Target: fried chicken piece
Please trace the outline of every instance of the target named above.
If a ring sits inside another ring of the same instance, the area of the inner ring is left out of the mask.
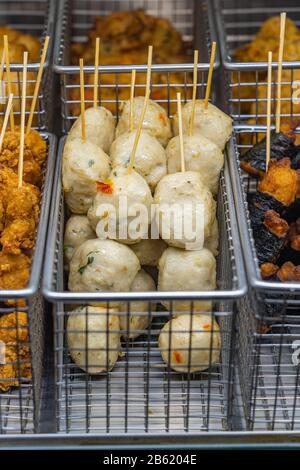
[[[12,312],[14,313],[5,314],[0,317],[0,340],[6,343],[15,344],[18,342],[27,342],[29,338],[28,331],[28,322],[27,313],[23,312]]]
[[[268,170],[264,175],[259,185],[259,191],[266,193],[270,195],[283,204],[288,206],[294,202],[296,197],[297,191],[297,175],[296,171],[291,168],[291,162],[289,158],[284,158],[277,161],[271,161]]]
[[[2,202],[5,214],[5,225],[0,240],[4,252],[10,253],[15,255],[20,254],[22,249],[27,250],[31,250],[34,246],[36,228],[38,223],[39,213],[39,207],[40,191],[34,186],[27,183],[23,183],[22,187],[18,189],[17,180],[17,175],[7,168],[0,170],[0,199]]]
[[[288,240],[290,244],[291,248],[292,248],[296,251],[300,251],[300,219],[299,217],[296,221],[291,223],[290,226],[288,234]]]
[[[25,288],[27,286],[30,275],[30,266],[31,262],[29,257],[23,254],[15,255],[0,252],[0,290],[12,290]]]
[[[300,280],[300,266],[296,266],[291,262],[285,262],[277,272],[277,276],[281,282],[299,282]]]
[[[26,382],[31,379],[31,374],[30,351],[28,347],[23,345],[13,346],[8,343],[5,348],[5,364],[0,364],[0,391],[5,392],[9,391],[13,387],[19,387],[24,380],[26,380]]]
[[[31,131],[25,138],[24,155],[23,180],[28,183],[39,185],[41,184],[42,174],[42,169],[41,165],[46,156],[46,144],[36,131]],[[15,132],[7,131],[4,138],[2,148],[0,155],[0,163],[10,168],[17,173],[18,169],[20,145],[20,133],[17,128]]]
[[[264,222],[263,223],[271,233],[277,237],[281,238],[286,237],[288,232],[289,226],[287,222],[283,219],[282,219],[278,213],[272,210],[268,210],[265,214]]]
[[[279,269],[280,268],[276,265],[272,263],[267,262],[262,264],[261,263],[260,269],[262,278],[265,279],[269,279],[275,275]]]

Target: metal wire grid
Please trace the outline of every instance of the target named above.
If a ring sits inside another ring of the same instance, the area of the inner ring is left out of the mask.
[[[111,11],[144,8],[148,13],[169,18],[177,29],[183,34],[184,39],[194,42],[194,47],[201,51],[200,58],[198,83],[199,87],[199,96],[203,96],[207,76],[210,46],[212,41],[215,37],[214,24],[208,2],[204,1],[185,0],[169,1],[154,0],[134,1],[80,1],[82,2],[64,0],[60,4],[58,30],[54,50],[54,70],[60,74],[61,80],[61,100],[63,124],[63,131],[67,132],[80,112],[79,77],[79,67],[70,65],[70,45],[72,41],[85,42],[87,38],[87,33],[92,26],[95,17],[99,15],[108,15]],[[151,98],[165,106],[170,116],[175,108],[176,98],[176,92],[181,91],[185,101],[191,98],[192,82],[190,74],[193,68],[192,64],[161,64],[152,66]],[[118,117],[119,105],[129,97],[130,81],[130,74],[133,68],[137,70],[137,80],[136,93],[143,94],[145,79],[146,65],[118,65],[99,67],[99,90],[100,104],[107,107]],[[85,80],[91,84],[85,86],[86,106],[92,104],[92,87],[91,74],[95,72],[93,66],[84,66]],[[219,62],[218,55],[214,66],[218,67]]]
[[[47,34],[51,38],[44,67],[43,77],[33,121],[33,126],[41,130],[47,130],[51,127],[52,121],[51,113],[45,112],[50,110],[49,104],[51,101],[53,83],[51,69],[49,66],[49,62],[52,55],[52,44],[54,33],[54,26],[55,0],[49,0],[11,1],[0,0],[0,24],[4,26],[8,25],[12,28],[37,37],[41,38],[41,49],[43,46],[44,40]],[[16,121],[20,123],[22,70],[22,64],[11,64],[11,77],[12,91],[14,94],[14,113]],[[30,105],[39,67],[39,63],[28,63],[27,90],[27,98],[26,115],[29,116]],[[5,108],[1,105],[0,110],[0,116],[4,116]]]
[[[38,426],[41,391],[42,387],[43,355],[45,343],[44,318],[44,300],[38,291],[43,260],[50,202],[50,196],[55,164],[56,140],[53,135],[44,133],[42,137],[48,141],[48,157],[43,179],[40,218],[36,239],[36,244],[32,260],[30,281],[27,288],[16,290],[0,290],[0,297],[2,304],[0,315],[15,312],[19,313],[24,312],[28,315],[28,324],[25,328],[17,316],[15,326],[1,327],[2,336],[6,331],[15,337],[10,345],[16,347],[16,357],[11,358],[11,365],[17,368],[16,386],[5,392],[0,392],[0,434],[32,433],[38,431]],[[27,332],[28,337],[25,342],[21,340],[22,330]],[[28,380],[26,372],[30,367],[32,378]],[[24,306],[16,306],[19,299],[23,299]],[[7,376],[7,383],[11,382],[12,377],[8,371]],[[28,348],[28,353],[24,355],[21,348]],[[13,306],[5,306],[4,302],[13,302]],[[5,383],[2,377],[1,382]]]
[[[215,13],[219,37],[222,60],[226,72],[228,83],[228,103],[230,112],[235,121],[248,121],[252,124],[264,125],[266,121],[266,112],[267,66],[266,62],[238,62],[235,56],[235,51],[240,47],[250,42],[264,21],[271,16],[278,15],[283,11],[299,26],[300,22],[300,8],[297,0],[288,0],[284,2],[278,0],[272,1],[272,5],[261,6],[261,2],[257,0],[248,3],[235,0],[214,0]],[[299,88],[299,73],[300,61],[283,62],[282,93],[281,101],[282,105],[281,114],[283,121],[298,120],[300,114],[299,102],[292,99],[295,88]],[[273,80],[276,85],[277,63],[273,63]],[[274,106],[276,101],[276,88],[274,85],[272,98]]]
[[[164,311],[161,305],[155,306],[161,297],[166,296],[169,301],[184,297],[189,293],[151,293],[145,298],[149,303],[149,314],[152,318],[152,326],[134,341],[123,342],[124,356],[120,358],[111,372],[93,377],[79,370],[70,359],[65,336],[66,332],[65,321],[74,303],[86,305],[97,298],[99,303],[101,294],[89,293],[73,293],[64,291],[63,257],[64,209],[60,180],[55,189],[56,196],[52,206],[51,224],[53,231],[48,239],[47,258],[44,273],[44,295],[54,303],[54,321],[56,401],[57,405],[57,431],[64,433],[97,432],[111,435],[118,432],[139,433],[168,433],[197,432],[229,429],[231,413],[233,377],[233,330],[235,298],[244,293],[243,274],[240,270],[241,255],[236,237],[233,209],[227,169],[221,178],[218,205],[218,215],[220,235],[220,253],[217,264],[217,281],[219,291],[209,293],[215,304],[214,311],[221,330],[222,344],[220,362],[211,366],[208,371],[198,374],[178,374],[164,367],[159,352],[157,342],[160,329],[173,313]],[[128,301],[127,313],[130,314],[130,300],[134,300],[133,293],[123,293],[116,297]],[[106,294],[105,299],[109,306],[114,294]],[[140,294],[136,299],[143,300],[145,294]],[[64,138],[60,145],[60,156],[63,148]],[[195,293],[198,298],[206,293]]]
[[[264,312],[262,304],[255,297],[254,292],[246,298],[240,300],[237,318],[237,341],[238,363],[242,397],[245,408],[245,413],[249,430],[287,431],[300,430],[300,371],[299,348],[300,328],[299,317],[284,316],[277,322],[262,316],[262,320],[257,320],[257,310]]]

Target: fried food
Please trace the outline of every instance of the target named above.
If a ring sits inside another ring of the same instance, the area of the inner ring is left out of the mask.
[[[266,122],[266,100],[267,92],[266,79],[267,75],[266,71],[257,72],[245,71],[246,72],[233,73],[232,79],[233,85],[233,96],[240,101],[242,114],[250,114],[256,117],[262,115],[261,117],[255,119],[255,123],[264,125]],[[250,43],[242,46],[235,51],[235,58],[237,62],[267,62],[268,58],[268,52],[272,50],[273,56],[273,61],[278,61],[279,45],[280,17],[274,16],[265,21],[258,32]],[[282,77],[282,123],[288,123],[292,114],[300,113],[300,105],[290,99],[292,94],[291,82],[299,80],[300,76],[299,70],[283,70]],[[300,60],[300,31],[296,25],[291,19],[286,18],[285,39],[283,57],[283,61],[296,61]],[[256,97],[259,99],[256,104]],[[240,87],[239,83],[244,83]],[[276,84],[276,76],[274,80]]]
[[[27,345],[29,339],[28,330],[28,323],[27,314],[23,312],[12,312],[14,313],[5,314],[0,317],[0,341],[5,343],[5,364],[0,364],[0,391],[4,392],[15,386],[20,386],[20,382],[24,379],[31,379],[30,351]]]
[[[46,143],[36,131],[32,131],[27,135],[25,136],[24,155],[23,178],[24,181],[38,186],[41,184],[42,174],[42,164],[46,156]],[[20,133],[17,128],[15,132],[7,131],[4,138],[2,148],[0,155],[0,164],[12,169],[16,173],[18,172],[18,168],[20,147]]]
[[[300,266],[296,266],[291,262],[285,262],[278,271],[277,274],[278,279],[282,282],[300,282]]]
[[[25,34],[22,32],[11,28],[7,26],[3,26],[5,27],[0,27],[0,36],[8,35],[10,62],[13,63],[23,63],[23,53],[28,50],[28,62],[37,62],[39,61],[41,45],[39,39],[31,35]],[[0,49],[0,56],[2,53],[3,45],[1,42]]]
[[[30,258],[24,254],[15,255],[2,252],[0,252],[0,290],[11,290],[25,288],[27,285],[30,275]]]
[[[84,44],[74,44],[71,51],[72,63],[78,65],[79,58],[83,57],[85,64],[93,64],[95,55],[95,39],[101,36],[100,49],[100,59],[101,65],[112,65],[125,64],[130,65],[147,63],[147,46],[153,44],[153,63],[182,63],[190,61],[187,44],[183,40],[181,35],[171,24],[168,20],[152,16],[139,9],[135,11],[115,12],[105,17],[96,17],[93,29],[89,32],[88,41]],[[178,85],[187,82],[192,83],[191,77],[181,73],[173,73],[168,75],[162,72],[154,72],[151,77],[152,85],[151,99],[164,102],[165,107],[170,100],[171,112],[176,112],[176,92],[180,92],[187,99],[191,94],[190,89]],[[115,106],[116,85],[118,100],[120,102],[130,99],[130,74],[122,73],[117,75],[113,74],[101,74],[100,79],[101,84],[100,95],[101,104],[114,113],[118,112]],[[80,114],[80,98],[79,77],[71,81],[76,87],[71,88],[70,95],[71,101],[78,101],[72,105],[72,113],[76,116]],[[144,85],[135,87],[135,96],[145,96],[146,73],[136,73],[136,85]],[[93,87],[85,88],[85,101],[88,102],[87,107],[92,106],[93,98]],[[93,85],[93,74],[86,74],[86,80],[89,85]],[[166,86],[154,87],[159,84]]]
[[[105,62],[106,56],[115,56],[121,54],[147,50],[147,46],[152,44],[154,49],[154,58],[155,62],[178,62],[174,58],[174,56],[186,55],[186,45],[183,40],[181,35],[172,25],[167,19],[159,18],[150,15],[141,10],[114,12],[105,17],[97,17],[93,28],[89,33],[87,43],[81,47],[77,46],[73,48],[72,58],[77,65],[79,57],[83,57],[87,63],[94,63],[94,46],[96,37],[101,37],[100,51],[101,59],[101,63]]]
[[[291,162],[289,158],[284,158],[277,161],[271,160],[267,173],[265,173],[259,185],[259,191],[270,195],[287,207],[295,201],[297,193],[297,172],[291,168]]]

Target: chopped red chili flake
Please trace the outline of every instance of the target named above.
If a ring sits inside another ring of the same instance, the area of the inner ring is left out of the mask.
[[[160,113],[159,115],[159,119],[164,125],[166,122],[165,117],[163,113]]]
[[[100,181],[96,183],[97,187],[97,191],[100,192],[107,194],[112,194],[113,192],[113,187],[112,182],[108,181],[100,182]]]
[[[211,330],[211,325],[209,324],[205,324],[204,326],[203,324],[203,329],[207,330]]]
[[[173,351],[173,355],[175,362],[180,363],[182,362],[181,358],[181,354],[179,352],[175,351],[174,353]]]

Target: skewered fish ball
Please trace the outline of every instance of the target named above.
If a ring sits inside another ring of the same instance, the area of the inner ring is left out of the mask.
[[[69,290],[73,292],[129,292],[133,281],[140,269],[140,264],[138,259],[134,253],[126,246],[115,241],[95,239],[86,241],[76,249],[70,263],[69,282]]]
[[[196,251],[186,251],[169,247],[164,252],[159,262],[158,291],[208,291],[216,289],[216,261],[213,255],[209,250],[205,248]],[[177,300],[172,302],[172,306],[174,313],[181,312],[188,312],[192,309],[196,312],[204,312],[212,310],[212,302],[209,300],[199,300],[193,301],[184,300]],[[170,308],[169,301],[161,301],[166,308]]]
[[[166,162],[166,157],[165,150],[157,140],[145,131],[142,129],[140,136],[135,156],[133,169],[143,176],[153,192],[160,179],[167,173]],[[128,166],[136,134],[136,130],[129,132],[125,132],[118,137],[113,143],[110,150],[110,156],[113,167],[122,166]]]
[[[165,147],[172,135],[171,127],[169,119],[165,110],[157,103],[155,101],[149,100],[143,122],[143,129],[149,133],[150,135],[154,137]],[[126,101],[122,107],[122,113],[116,129],[116,138],[129,130],[130,114],[130,101]],[[133,128],[137,130],[139,123],[140,117],[144,103],[144,97],[136,97],[133,101]]]
[[[182,315],[172,319],[164,325],[160,333],[158,343],[163,361],[175,371],[183,373],[192,373],[204,371],[214,364],[218,362],[220,357],[221,341],[220,329],[217,323],[211,315]]]
[[[228,115],[209,102],[206,110],[204,107],[204,100],[196,100],[195,105],[195,112],[193,133],[198,134],[199,133],[213,142],[223,151],[228,140],[229,140],[232,133],[232,120]],[[183,134],[188,132],[192,109],[192,102],[188,102],[182,109],[182,118]],[[174,135],[178,135],[179,131],[177,113],[174,117],[173,127]]]
[[[129,318],[125,315],[120,315],[120,327],[123,332],[122,335],[124,339],[128,338],[133,339],[137,337],[141,334],[136,330],[144,330],[149,327],[150,315],[131,315],[130,313]],[[136,276],[131,286],[131,292],[140,292],[155,291],[156,287],[154,282],[151,276],[141,269]],[[130,312],[133,313],[144,312],[148,312],[149,308],[149,301],[131,301],[130,304]],[[120,305],[120,312],[127,312],[127,303],[125,302]]]
[[[148,231],[148,227],[151,220],[151,207],[153,200],[150,189],[143,177],[133,170],[129,172],[127,168],[118,167],[113,170],[108,180],[101,184],[98,184],[97,193],[88,212],[88,217],[99,238],[108,238],[115,239],[123,243],[128,244],[137,243]],[[127,206],[127,210],[123,210],[123,201]],[[140,213],[142,207],[146,212]],[[137,218],[140,219],[136,225]],[[111,220],[111,225],[108,220]]]
[[[224,164],[224,157],[222,152],[217,145],[205,137],[199,134],[193,134],[192,136],[184,135],[183,139],[185,166],[187,171],[198,171],[200,174],[203,182],[213,194],[217,194],[220,172]],[[180,144],[179,135],[171,139],[166,149],[168,173],[174,173],[179,172],[181,168],[180,153]]]
[[[62,172],[63,178],[63,186],[65,194],[66,202],[71,211],[76,214],[86,214],[92,202],[95,195],[98,181],[106,179],[110,171],[109,157],[96,145],[88,141],[83,142],[81,138],[77,138],[66,142],[63,154]]]
[[[207,187],[203,184],[201,175],[197,172],[188,171],[170,174],[164,176],[157,186],[154,197],[154,203],[157,204],[157,211],[156,216],[158,220],[159,229],[161,237],[166,241],[168,245],[180,248],[189,249],[202,248],[198,230],[195,230],[197,220],[200,222],[198,215],[198,206],[203,208],[203,215],[204,241],[210,235],[216,212],[216,204],[211,193]],[[186,226],[194,230],[189,234],[186,233]],[[170,214],[171,208],[176,209]]]
[[[139,243],[131,245],[131,248],[139,259],[141,266],[151,266],[156,267],[160,258],[164,251],[167,247],[167,244],[161,239],[153,239],[149,238],[147,239],[142,239]]]
[[[90,224],[89,220],[86,216],[74,215],[68,219],[66,224],[64,240],[64,253],[67,264],[69,264],[76,248],[86,241],[91,239],[95,239],[96,235]]]
[[[105,308],[88,306],[79,308],[70,313],[67,323],[67,341],[70,354],[76,365],[89,374],[97,374],[110,371],[114,366],[118,358],[120,347],[120,328],[118,315],[113,310],[108,312]]]
[[[115,121],[111,112],[107,109],[103,107],[94,108],[94,107],[86,110],[85,113],[85,122],[86,140],[91,142],[98,146],[106,152],[108,152],[111,144],[113,142],[115,133]],[[70,129],[67,140],[72,140],[76,138],[81,138],[82,132],[82,118],[80,115]]]

